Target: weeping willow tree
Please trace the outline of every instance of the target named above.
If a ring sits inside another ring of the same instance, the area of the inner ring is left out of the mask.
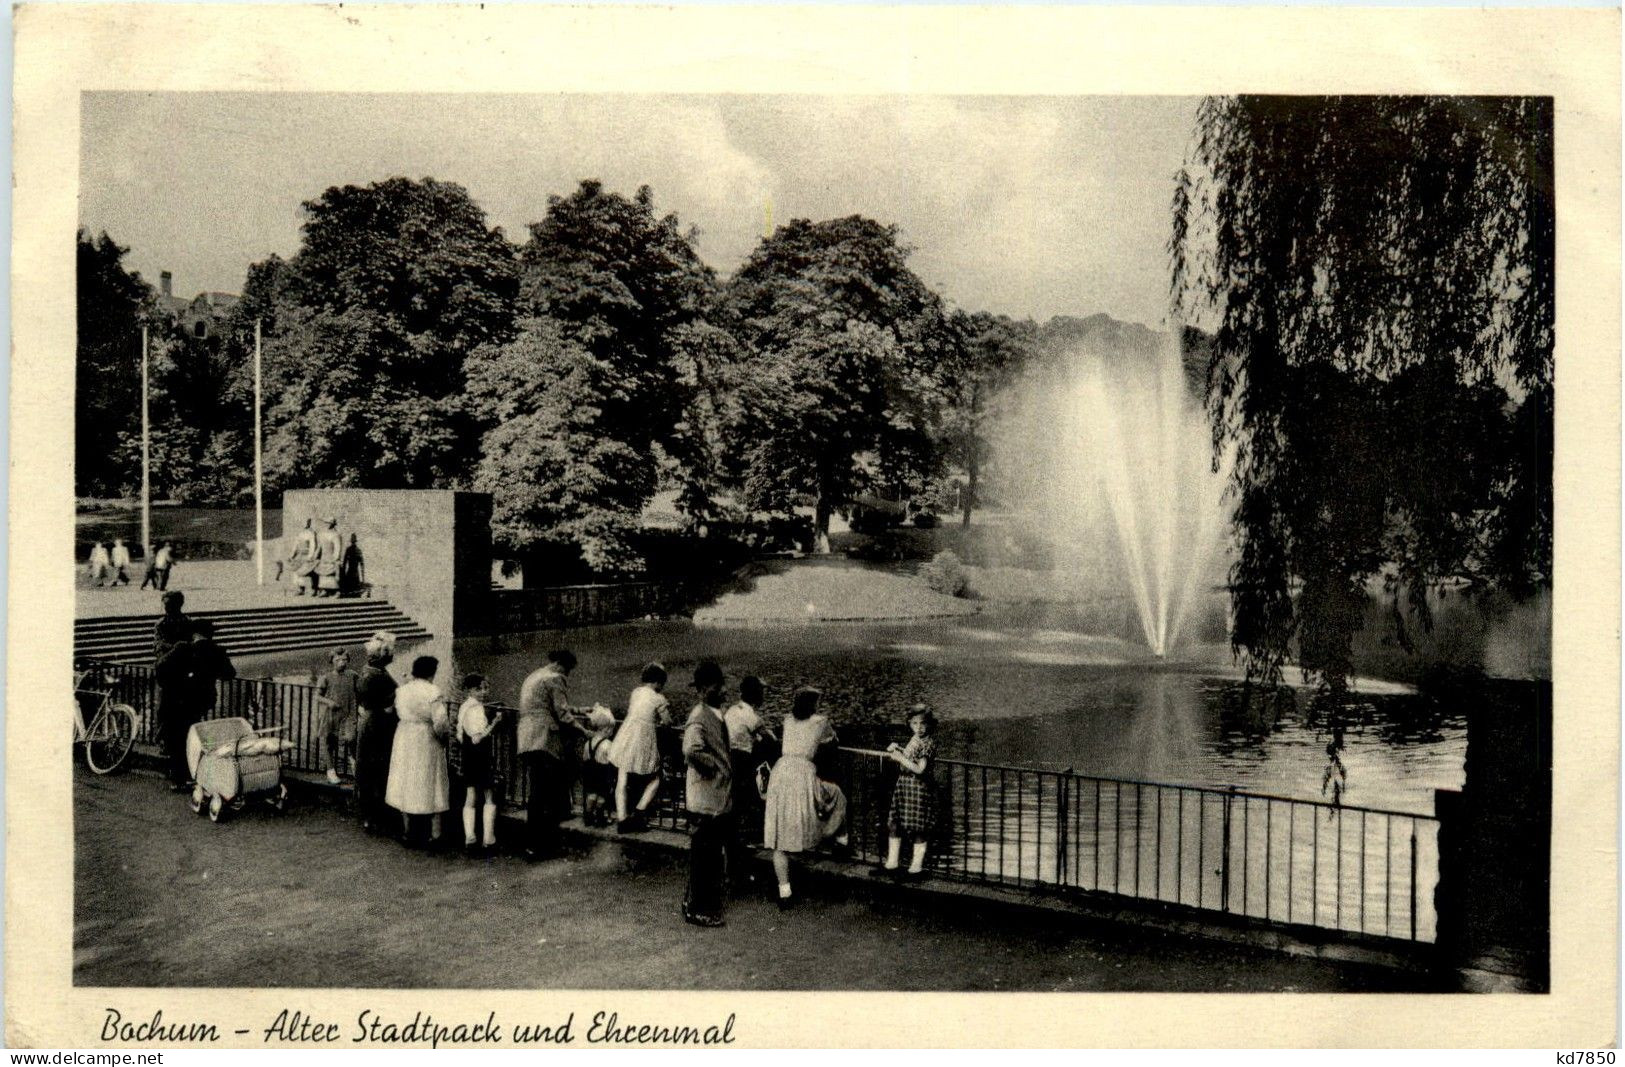
[[[1522,597],[1550,580],[1552,544],[1554,237],[1551,100],[1527,98],[1403,97],[1225,97],[1204,99],[1174,197],[1170,250],[1175,307],[1214,335],[1207,385],[1216,450],[1233,451],[1236,556],[1232,568],[1233,646],[1253,679],[1276,682],[1289,656],[1334,693],[1344,688],[1373,585],[1386,590],[1402,644],[1409,626],[1431,627],[1430,599],[1445,590],[1503,590]]]

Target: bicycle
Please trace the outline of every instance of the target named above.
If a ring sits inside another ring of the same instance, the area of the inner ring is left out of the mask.
[[[121,766],[133,748],[138,726],[137,714],[131,706],[113,701],[111,691],[86,688],[86,681],[94,672],[88,670],[75,673],[73,706],[74,744],[83,744],[86,764],[94,774],[103,775],[113,772]],[[84,698],[94,698],[95,710],[90,716],[87,724]]]

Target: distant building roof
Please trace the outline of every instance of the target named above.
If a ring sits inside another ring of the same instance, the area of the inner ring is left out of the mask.
[[[240,297],[231,293],[209,291],[200,293],[192,302],[194,306],[202,304],[216,311],[226,311],[239,302]]]

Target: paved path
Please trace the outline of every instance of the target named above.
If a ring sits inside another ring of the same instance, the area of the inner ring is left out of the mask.
[[[685,876],[681,863],[601,841],[572,858],[531,865],[507,856],[486,860],[424,854],[363,834],[337,811],[307,803],[281,816],[255,809],[217,826],[200,818],[147,771],[98,779],[75,768],[75,983],[83,985],[452,988],[693,988],[699,974],[715,989],[1151,991],[1403,991],[1421,988],[1417,979],[1381,970],[1174,939],[1137,929],[1060,929],[1052,918],[925,913],[912,905],[842,895],[837,888],[786,914],[758,899],[734,900],[722,930],[688,928],[677,915]]]
[[[255,564],[251,561],[182,561],[173,569],[168,587],[186,593],[186,610],[190,612],[239,608],[296,606],[303,603],[332,603],[318,598],[292,595],[290,577],[286,574],[282,583],[274,582],[275,563],[267,563],[265,586],[258,585]],[[151,588],[140,590],[139,585],[143,573],[139,564],[132,569],[132,583],[127,586],[96,587],[89,583],[86,569],[82,564],[75,569],[75,613],[76,619],[162,613],[160,594]]]

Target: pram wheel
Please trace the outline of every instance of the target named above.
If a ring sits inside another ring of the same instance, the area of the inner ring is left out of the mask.
[[[201,786],[195,784],[189,799],[191,811],[195,814],[201,814],[203,810],[203,806],[204,794]]]
[[[210,798],[208,809],[208,816],[211,822],[218,823],[222,817],[224,805],[221,797],[217,795]]]

